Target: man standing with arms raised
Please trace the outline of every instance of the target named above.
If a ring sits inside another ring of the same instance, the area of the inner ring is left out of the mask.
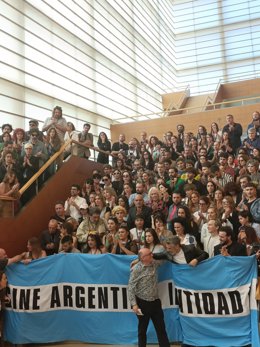
[[[158,290],[157,269],[161,262],[154,262],[152,252],[146,248],[142,248],[139,252],[138,256],[140,261],[138,263],[133,269],[130,276],[128,288],[129,297],[132,308],[138,319],[138,347],[146,347],[147,339],[146,333],[150,319],[152,319],[156,332],[159,344],[160,347],[170,347],[170,345],[165,327],[163,311],[162,312],[161,302],[158,295]]]

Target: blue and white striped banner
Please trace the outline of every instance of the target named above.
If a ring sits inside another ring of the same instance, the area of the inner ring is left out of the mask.
[[[198,346],[213,346],[220,347],[243,346],[250,344],[254,347],[259,347],[258,318],[255,296],[255,292],[257,279],[257,266],[255,257],[231,257],[217,256],[206,261],[193,268],[182,265],[174,265],[173,276],[176,288],[176,297],[179,304],[180,312],[180,321],[183,333],[183,341],[187,344]]]
[[[32,262],[28,265],[16,264],[8,267],[7,272],[11,302],[10,307],[7,307],[5,323],[5,338],[15,344],[34,343],[47,343],[70,340],[107,344],[137,344],[137,319],[131,310],[127,296],[127,285],[129,277],[129,264],[136,257],[112,255],[59,254]],[[219,256],[202,263],[195,268],[185,265],[174,265],[168,262],[162,266],[159,273],[159,290],[164,310],[167,332],[171,341],[182,341],[192,345],[225,347],[240,346],[252,343],[253,347],[259,347],[256,303],[254,299],[256,275],[256,263],[254,257],[225,257]],[[152,324],[149,325],[148,341],[155,344],[157,340]],[[176,303],[180,305],[180,313]]]

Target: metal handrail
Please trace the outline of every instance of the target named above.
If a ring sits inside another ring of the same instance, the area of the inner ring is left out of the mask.
[[[44,164],[27,182],[20,188],[19,193],[22,194],[29,188],[50,165],[62,154],[67,146],[70,145],[71,141],[72,140],[69,140],[63,144],[58,152],[56,152],[52,157],[51,155],[50,159],[46,162]]]
[[[260,97],[260,93],[259,96],[256,96],[248,98],[238,99],[227,101],[225,101],[217,103],[214,103],[210,106],[212,106],[214,110],[216,106],[226,105],[227,104],[231,104],[235,102],[241,102],[241,106],[246,101],[259,99]],[[134,120],[137,118],[142,117],[147,117],[157,115],[159,116],[164,114],[165,111],[159,111],[161,112],[156,112],[147,114],[131,116],[128,117],[131,118]],[[184,112],[189,113],[188,110],[200,109],[204,106],[202,105],[198,105],[200,106],[193,106],[191,107],[178,109],[177,111],[181,113],[184,111]],[[116,120],[121,120],[119,119],[118,119]]]
[[[20,188],[19,193],[22,194],[30,187],[51,164],[53,164],[56,159],[61,155],[62,155],[66,147],[70,145],[72,143],[74,143],[85,148],[91,149],[98,152],[103,153],[107,155],[113,156],[115,155],[110,154],[105,151],[102,150],[97,147],[93,146],[89,146],[77,141],[70,139],[62,145],[59,151],[58,151],[52,156],[49,159],[37,172],[33,177],[32,177]]]
[[[62,155],[66,147],[72,143],[74,143],[79,146],[86,148],[114,157],[112,154],[102,150],[97,147],[93,146],[89,146],[77,141],[70,139],[62,145],[59,151],[58,151],[52,156],[49,159],[37,172],[37,173],[32,177],[21,187],[19,191],[20,195],[22,195],[33,183],[37,181],[37,180],[51,164],[53,164],[56,159],[61,155]],[[12,197],[3,195],[0,195],[0,201],[9,201],[14,203],[15,201],[19,201],[19,199],[16,199]],[[13,212],[13,217],[14,215],[14,210]]]
[[[171,112],[175,111],[179,111],[180,107],[184,100],[187,96],[189,89],[190,86],[188,84],[185,89],[186,90],[182,90],[181,89],[182,93],[179,98],[179,100],[175,103],[173,100],[170,104],[167,109],[165,109],[163,114],[162,117],[164,117],[168,116]]]
[[[9,196],[4,195],[0,195],[0,200],[11,201],[15,201],[18,200],[14,198]]]

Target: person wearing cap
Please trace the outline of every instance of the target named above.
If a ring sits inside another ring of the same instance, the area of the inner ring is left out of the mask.
[[[38,120],[34,119],[31,119],[29,122],[29,130],[25,132],[25,140],[28,141],[30,140],[30,131],[33,129],[37,129],[39,133],[38,138],[39,140],[43,142],[44,137],[43,132],[39,130],[39,124]]]
[[[88,215],[89,207],[86,201],[85,203],[81,204],[80,207],[80,212],[81,216],[78,221],[79,223],[79,224],[83,221],[88,218]]]

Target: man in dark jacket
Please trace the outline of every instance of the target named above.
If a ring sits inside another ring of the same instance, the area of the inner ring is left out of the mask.
[[[60,233],[58,229],[58,224],[57,220],[53,219],[51,219],[48,224],[48,229],[47,229],[42,232],[41,239],[41,245],[43,250],[45,250],[47,255],[52,255],[58,252],[60,240]]]
[[[225,132],[227,132],[229,136],[230,143],[235,153],[237,150],[241,145],[241,137],[243,132],[241,124],[237,123],[234,122],[234,118],[233,115],[228,114],[226,118],[227,122],[227,124],[223,127],[222,131],[222,135]]]
[[[134,199],[134,206],[132,206],[129,210],[129,212],[127,222],[129,229],[131,229],[135,227],[135,219],[136,215],[142,215],[142,216],[144,220],[144,229],[146,228],[150,228],[151,226],[151,221],[152,209],[149,207],[144,205],[144,199],[142,195],[143,194],[136,194],[136,195]]]
[[[166,252],[159,253],[153,254],[153,258],[157,260],[162,260],[164,259],[177,264],[187,264],[191,266],[195,266],[202,261],[207,259],[209,257],[208,253],[197,248],[193,245],[181,245],[179,237],[174,235],[166,241]]]
[[[215,246],[214,249],[214,256],[218,255],[229,256],[247,256],[246,246],[237,242],[233,241],[233,233],[232,229],[228,226],[221,226],[219,230],[219,236],[220,244]]]

